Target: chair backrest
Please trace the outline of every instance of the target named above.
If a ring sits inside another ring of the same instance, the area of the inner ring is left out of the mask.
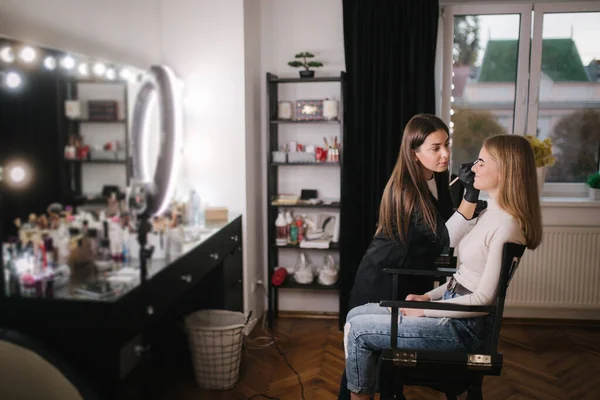
[[[498,284],[495,308],[496,306],[496,311],[494,315],[494,322],[489,344],[491,353],[496,353],[497,351],[505,301],[508,286],[518,266],[526,248],[526,246],[509,242],[503,246],[502,263],[500,277]]]

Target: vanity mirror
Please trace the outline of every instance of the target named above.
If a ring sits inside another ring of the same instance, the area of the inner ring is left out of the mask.
[[[140,89],[149,75],[149,71],[100,58],[68,51],[49,48],[6,37],[0,37],[0,163],[9,177],[8,167],[17,168],[17,178],[23,173],[27,184],[17,186],[4,183],[2,205],[4,236],[16,232],[12,220],[34,213],[43,214],[50,203],[55,202],[75,207],[96,202],[107,203],[102,191],[106,187],[118,187],[122,197],[131,180],[130,143],[133,105]],[[158,145],[149,138],[158,138],[158,104],[147,111],[146,127],[157,132],[148,135],[148,152],[156,152]]]
[[[128,288],[146,277],[145,260],[152,252],[141,251],[147,243],[147,232],[163,237],[172,224],[163,218],[152,226],[149,218],[166,212],[173,196],[182,136],[180,97],[181,84],[169,67],[153,66],[147,71],[85,55],[37,46],[8,38],[0,38],[0,163],[4,170],[0,177],[1,237],[7,266],[0,282],[15,287],[4,289],[5,293],[30,297],[74,297],[82,287],[108,277],[112,273],[134,267]],[[136,201],[126,202],[126,193],[133,193]],[[165,261],[154,266],[156,270],[169,263]]]

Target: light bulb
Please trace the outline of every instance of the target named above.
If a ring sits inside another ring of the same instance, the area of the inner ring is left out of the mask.
[[[70,70],[74,68],[75,64],[75,60],[70,56],[66,56],[61,60],[61,64],[65,69]]]
[[[10,72],[8,73],[7,73],[5,78],[5,82],[8,87],[12,89],[16,88],[21,85],[22,80],[19,74],[15,72]]]
[[[35,50],[31,47],[27,46],[28,47],[23,48],[20,53],[20,58],[25,62],[29,63],[34,61],[37,55]]]
[[[21,166],[16,166],[12,168],[11,169],[9,175],[12,182],[17,184],[22,182],[26,179],[26,174],[25,169]]]
[[[7,46],[1,49],[0,52],[0,57],[4,62],[8,63],[12,63],[15,59],[15,57],[12,48],[8,46]]]
[[[120,78],[123,80],[130,81],[135,78],[131,70],[127,68],[123,68],[120,72]]]
[[[93,68],[94,75],[101,76],[105,73],[106,69],[106,66],[102,63],[96,63]]]
[[[52,56],[47,56],[44,60],[44,65],[46,69],[50,70],[54,70],[56,67],[56,59]]]
[[[114,80],[116,77],[116,72],[114,68],[110,68],[106,70],[106,75],[105,73],[106,78],[110,80]]]
[[[87,63],[81,63],[78,68],[78,72],[83,76],[88,76],[89,72],[88,65]]]

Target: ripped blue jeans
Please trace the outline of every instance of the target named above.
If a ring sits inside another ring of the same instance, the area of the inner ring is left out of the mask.
[[[376,302],[353,308],[348,314],[344,331],[344,342],[348,388],[353,393],[374,393],[377,366],[380,350],[390,348],[391,320],[391,313],[386,307],[381,307]],[[459,319],[449,318],[403,317],[399,314],[398,339],[398,347],[417,350],[454,350],[471,352],[478,348],[481,343],[489,337],[492,318],[488,316]],[[456,293],[446,291],[442,299],[458,297]]]

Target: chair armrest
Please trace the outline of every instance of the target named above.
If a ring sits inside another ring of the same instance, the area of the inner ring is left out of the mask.
[[[379,305],[383,307],[400,308],[425,309],[438,310],[469,312],[479,312],[492,313],[496,310],[495,306],[475,306],[458,304],[448,303],[420,301],[393,301],[380,301]]]
[[[388,268],[384,268],[384,273],[392,274],[397,275],[407,275],[430,276],[451,276],[458,271],[454,268],[436,268],[431,270],[413,269],[402,269]]]

